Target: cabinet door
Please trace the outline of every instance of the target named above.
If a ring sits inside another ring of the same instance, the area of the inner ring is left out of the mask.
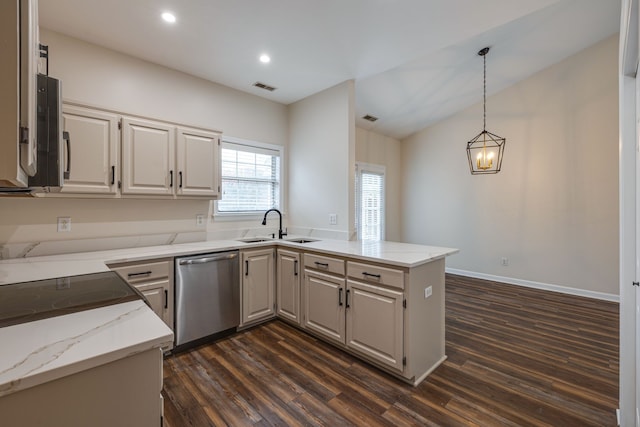
[[[165,279],[166,280],[160,280],[153,282],[144,282],[135,286],[143,295],[153,310],[172,330],[174,325],[170,324],[169,307],[169,281]]]
[[[340,277],[333,276],[309,270],[305,270],[304,287],[304,307],[303,326],[308,329],[325,337],[335,342],[345,344],[345,314],[344,310],[345,294],[345,279]]]
[[[274,316],[275,312],[274,307],[274,281],[275,277],[274,266],[274,249],[262,250],[242,252],[242,325],[260,320],[263,320]]]
[[[300,253],[278,249],[277,254],[277,278],[276,282],[277,286],[277,315],[297,324],[300,324],[300,312],[299,308],[300,304]]]
[[[183,128],[177,128],[177,194],[187,196],[202,196],[214,199],[219,198],[220,192],[220,135],[212,132]]]
[[[404,320],[403,293],[396,291],[349,280],[345,299],[347,324],[347,346],[399,371],[403,371]]]
[[[67,151],[66,143],[63,147],[64,168],[70,170],[70,177],[64,181],[62,193],[83,193],[116,194],[119,171],[117,159],[118,153],[118,116],[97,110],[67,105],[63,105],[63,128],[70,133],[70,151]]]
[[[159,195],[173,195],[177,177],[174,170],[175,158],[175,130],[173,126],[164,123],[128,118],[124,118],[122,141],[123,148],[122,159],[122,194]]]

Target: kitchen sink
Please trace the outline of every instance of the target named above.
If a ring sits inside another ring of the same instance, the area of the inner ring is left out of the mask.
[[[315,242],[319,241],[317,239],[301,238],[294,238],[292,239],[286,239],[287,242],[300,243],[308,243]]]
[[[246,243],[254,243],[271,241],[273,240],[272,238],[264,237],[254,237],[250,238],[238,239],[236,240],[238,241]]]

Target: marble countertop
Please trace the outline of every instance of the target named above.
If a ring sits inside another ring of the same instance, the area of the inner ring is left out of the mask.
[[[129,355],[170,344],[173,340],[173,333],[142,300],[126,303],[0,328],[0,341],[2,348],[0,355],[0,397],[30,387],[110,362]],[[457,253],[456,249],[390,242],[368,242],[322,239],[307,243],[297,243],[280,240],[251,243],[245,243],[235,240],[216,240],[157,246],[0,260],[0,285],[107,271],[109,264],[138,261],[228,250],[264,247],[273,245],[324,253],[410,268]]]
[[[235,240],[215,240],[198,242],[136,248],[35,257],[0,260],[0,285],[67,276],[92,273],[110,270],[106,265],[123,262],[140,261],[159,258],[180,256],[219,251],[269,246],[275,244],[300,250],[317,251],[340,256],[346,256],[366,261],[380,262],[401,267],[413,267],[457,253],[457,249],[394,242],[343,241],[339,240],[321,239],[307,243],[297,243],[277,239],[263,242],[245,243]]]
[[[133,301],[7,327],[0,329],[0,341],[2,345],[0,356],[0,397],[9,394],[73,374],[151,349],[169,345],[173,340],[173,333],[149,308],[142,300]]]

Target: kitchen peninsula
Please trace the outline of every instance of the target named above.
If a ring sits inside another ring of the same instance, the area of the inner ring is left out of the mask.
[[[234,240],[216,240],[172,245],[14,259],[0,261],[0,286],[28,281],[109,271],[108,265],[237,249],[241,252],[267,248],[300,256],[300,272],[304,279],[299,297],[301,317],[298,322],[278,316],[300,328],[351,352],[407,382],[418,384],[446,358],[444,351],[444,258],[458,251],[454,249],[400,243],[321,240],[298,243],[282,240],[247,243]],[[161,359],[161,350],[174,339],[171,331],[141,300],[0,328],[0,338],[5,349],[0,360],[0,412],[15,406],[22,394],[44,398],[50,392],[48,388],[58,383],[63,386],[73,377],[88,375],[80,381],[109,378],[112,369],[126,359],[135,359],[119,372],[129,372],[118,379],[129,382],[130,370],[151,364],[157,372],[138,392],[151,395],[149,414],[162,408],[159,398],[162,381],[157,361]],[[337,336],[330,333],[325,314],[318,311],[322,304],[329,303],[335,294],[340,300],[332,310],[340,328]],[[61,401],[41,411],[59,415],[70,409]],[[384,319],[388,313],[394,320],[393,325],[369,322],[371,309],[375,317]],[[37,412],[28,413],[37,425]]]

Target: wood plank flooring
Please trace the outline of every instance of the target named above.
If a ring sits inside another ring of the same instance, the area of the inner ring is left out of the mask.
[[[418,387],[412,387],[351,356],[280,321],[274,321],[207,345],[166,358],[164,365],[164,396],[165,426],[331,426],[616,426],[615,410],[618,406],[618,304],[452,275],[446,275],[446,335],[448,359]]]

